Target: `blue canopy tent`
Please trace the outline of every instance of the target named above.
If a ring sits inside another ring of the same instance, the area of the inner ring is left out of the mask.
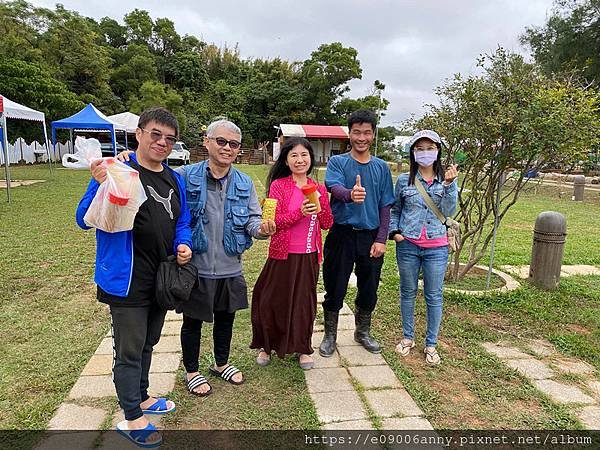
[[[69,117],[52,122],[51,126],[53,149],[56,157],[56,129],[68,129],[81,130],[85,129],[92,130],[105,130],[111,133],[111,138],[114,151],[116,156],[116,136],[115,131],[127,131],[126,126],[113,121],[107,117],[90,103],[79,112]]]

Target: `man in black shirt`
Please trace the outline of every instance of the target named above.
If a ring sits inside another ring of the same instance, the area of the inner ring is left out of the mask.
[[[180,266],[190,261],[192,255],[189,211],[187,207],[183,179],[163,163],[170,153],[178,135],[178,124],[176,118],[164,108],[153,108],[142,112],[135,135],[139,144],[136,154],[131,156],[130,166],[136,169],[148,199],[141,205],[134,221],[133,230],[113,233],[97,230],[97,248],[95,278],[98,288],[97,299],[110,306],[113,342],[113,378],[118,398],[126,419],[117,425],[117,430],[137,444],[158,444],[161,438],[154,427],[143,414],[165,414],[176,409],[172,401],[150,397],[147,392],[149,385],[148,379],[153,347],[159,341],[166,312],[159,307],[155,298],[155,280],[159,264],[170,255],[175,255]],[[77,222],[84,229],[90,228],[82,220],[100,185],[106,178],[106,170],[99,160],[92,163],[91,169],[93,178],[77,209]]]

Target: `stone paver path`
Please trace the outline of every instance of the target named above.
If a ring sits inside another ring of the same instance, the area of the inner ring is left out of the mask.
[[[423,413],[398,380],[382,356],[370,353],[354,341],[354,317],[351,309],[346,304],[341,311],[338,329],[337,350],[331,358],[322,358],[318,353],[318,347],[323,336],[323,323],[316,323],[312,343],[317,350],[314,355],[315,364],[314,369],[304,372],[309,393],[315,405],[320,422],[325,430],[349,430],[374,429],[368,411],[380,419],[384,429],[414,429],[433,430],[431,424],[423,417]],[[72,388],[64,403],[59,407],[48,426],[48,430],[90,430],[113,429],[124,417],[120,409],[113,413],[111,408],[91,405],[104,404],[103,399],[112,399],[116,402],[116,395],[112,378],[112,341],[109,330]],[[181,360],[179,335],[182,317],[172,312],[168,312],[159,343],[154,348],[152,365],[150,371],[150,394],[156,396],[163,396],[174,390],[176,374]],[[128,443],[113,433],[103,434],[100,448],[110,448],[116,445],[122,447]],[[61,435],[53,435],[39,444],[37,449],[60,448]],[[160,416],[147,416],[152,423],[161,429]],[[91,444],[99,437],[99,433],[91,433],[89,439]],[[349,284],[356,286],[356,280],[353,273]],[[324,294],[319,294],[319,302],[323,301]]]
[[[116,394],[112,380],[112,342],[109,331],[84,369],[64,402],[58,409],[48,425],[48,430],[99,430],[107,427],[112,430],[120,420],[124,420],[123,411],[119,409],[113,415],[109,410],[102,407],[85,405],[88,403],[94,404],[99,399],[111,398],[116,402]],[[150,395],[157,396],[163,396],[174,390],[176,374],[181,360],[181,352],[179,338],[182,316],[168,311],[160,342],[155,346],[150,373]],[[60,435],[54,435],[39,444],[38,449],[51,448],[60,442]],[[147,416],[151,422],[160,428],[160,416]],[[119,448],[124,448],[126,441],[118,437]],[[114,439],[114,432],[103,435],[107,439]],[[115,448],[107,443],[102,443],[109,448]],[[98,436],[93,436],[92,442]]]
[[[592,265],[563,265],[561,268],[561,277],[567,277],[575,275],[600,275],[600,268]],[[522,279],[527,279],[529,276],[529,265],[515,266],[505,265],[500,268]]]
[[[587,363],[578,359],[565,357],[558,353],[549,342],[538,340],[524,342],[524,347],[533,354],[525,353],[520,349],[505,343],[484,343],[483,347],[526,378],[538,389],[554,401],[568,406],[587,429],[596,430],[600,429],[600,382],[595,376],[595,369]],[[560,377],[566,375],[577,375],[585,382],[565,381]]]
[[[340,313],[336,351],[331,358],[323,358],[318,354],[318,347],[323,337],[323,325],[317,322],[311,343],[315,349],[314,357],[315,363],[314,369],[304,372],[309,393],[315,405],[318,417],[324,430],[374,430],[371,418],[375,416],[379,418],[384,430],[434,430],[428,420],[423,417],[423,412],[403,387],[381,354],[372,354],[353,340],[354,317],[350,308],[345,304]],[[323,302],[324,294],[318,294],[319,303]],[[355,286],[356,278],[351,276],[350,284]]]

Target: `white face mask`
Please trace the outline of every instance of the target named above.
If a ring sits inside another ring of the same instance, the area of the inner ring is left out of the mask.
[[[414,152],[415,162],[420,166],[427,167],[432,166],[437,159],[438,155],[438,150],[426,150],[424,151]]]

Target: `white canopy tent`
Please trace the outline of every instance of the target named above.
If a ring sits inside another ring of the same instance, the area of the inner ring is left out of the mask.
[[[133,113],[129,112],[122,112],[124,113],[115,114],[107,117],[112,121],[126,126],[126,131],[129,133],[135,133],[138,126],[139,116]]]
[[[135,133],[137,128],[138,128],[139,116],[133,113],[129,112],[124,112],[114,115],[108,116],[108,119],[114,122],[122,125],[126,127],[125,138],[125,146],[129,149],[127,133]]]
[[[44,113],[30,108],[12,101],[4,96],[0,95],[0,108],[1,120],[0,125],[2,129],[1,140],[3,150],[8,201],[10,203],[11,199],[10,192],[10,171],[9,167],[10,163],[8,152],[7,119],[17,119],[41,122],[43,130],[46,150],[50,172],[52,170],[47,133],[45,122],[45,117]]]

